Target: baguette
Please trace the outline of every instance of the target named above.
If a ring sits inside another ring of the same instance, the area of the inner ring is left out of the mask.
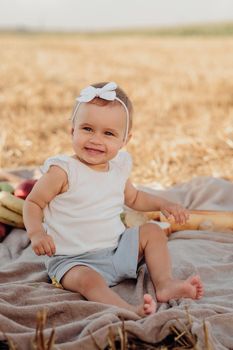
[[[171,228],[172,232],[176,231],[185,230],[201,230],[228,231],[233,230],[233,212],[219,211],[194,210],[193,210],[189,210],[189,218],[185,224],[181,225],[169,220],[160,212],[160,221],[164,222],[168,222],[171,224]]]
[[[175,221],[168,220],[163,213],[158,211],[142,213],[143,212],[130,211],[126,211],[125,222],[128,227],[142,225],[151,220],[158,224],[158,219],[162,223],[169,223],[170,225],[171,232],[186,230],[201,230],[222,231],[229,232],[233,231],[233,212],[227,211],[189,210],[189,218],[186,223],[182,225],[175,223]]]

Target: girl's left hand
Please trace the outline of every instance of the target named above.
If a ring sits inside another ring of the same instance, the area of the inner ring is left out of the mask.
[[[182,225],[185,224],[189,217],[189,211],[181,205],[167,201],[160,207],[160,211],[165,215],[168,220],[175,220],[175,222]]]

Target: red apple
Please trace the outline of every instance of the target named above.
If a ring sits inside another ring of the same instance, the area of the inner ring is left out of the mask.
[[[31,191],[33,187],[37,181],[36,179],[26,179],[17,186],[14,192],[14,195],[20,198],[25,199]]]
[[[7,225],[4,225],[6,224],[0,222],[0,242],[4,239],[7,234]]]

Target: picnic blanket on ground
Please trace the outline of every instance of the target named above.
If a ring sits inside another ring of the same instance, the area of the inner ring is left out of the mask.
[[[84,300],[79,294],[56,288],[49,281],[43,263],[43,257],[38,257],[33,253],[25,230],[14,229],[0,245],[1,266],[0,271],[0,339],[4,339],[3,331],[17,344],[17,349],[31,349],[31,342],[35,334],[36,320],[36,315],[39,310],[47,309],[48,318],[45,328],[45,336],[50,334],[53,325],[56,330],[56,344],[55,349],[93,349],[97,348],[90,334],[90,331],[101,349],[107,345],[107,337],[110,325],[113,332],[117,334],[124,318],[127,334],[149,342],[158,342],[165,338],[170,332],[170,326],[177,323],[176,318],[187,324],[186,305],[192,320],[192,333],[197,335],[199,349],[205,349],[205,337],[203,329],[203,320],[205,320],[212,349],[233,349],[233,233],[222,233],[203,231],[181,231],[171,235],[168,244],[172,259],[174,276],[180,278],[186,278],[191,274],[199,273],[204,283],[205,289],[205,296],[200,300],[196,301],[189,299],[172,300],[168,303],[159,303],[157,313],[143,319],[138,317],[135,313],[120,308]],[[220,179],[209,177],[198,177],[187,183],[181,184],[169,189],[161,190],[156,190],[150,187],[144,187],[144,189],[180,203],[191,209],[228,210],[233,211],[233,183]],[[130,303],[135,304],[141,303],[144,292],[155,294],[145,264],[140,268],[137,280],[127,280],[112,288]]]

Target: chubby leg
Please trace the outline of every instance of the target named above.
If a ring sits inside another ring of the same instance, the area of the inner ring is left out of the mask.
[[[192,276],[185,280],[180,280],[172,278],[172,273],[171,262],[167,245],[167,238],[164,232],[159,226],[151,223],[140,226],[139,240],[140,238],[139,251],[139,260],[144,256],[153,284],[155,288],[158,301],[165,302],[171,299],[178,299],[184,297],[195,299],[200,299],[203,295],[203,285],[198,275]]]
[[[118,295],[114,291],[108,287],[103,277],[99,273],[92,269],[86,266],[75,266],[68,271],[63,277],[61,281],[62,286],[66,289],[74,292],[78,292],[84,296],[88,300],[118,306],[137,313],[139,316],[144,317],[156,312],[156,306],[155,302],[149,294],[145,294],[142,304],[137,306],[131,305],[126,302]]]

